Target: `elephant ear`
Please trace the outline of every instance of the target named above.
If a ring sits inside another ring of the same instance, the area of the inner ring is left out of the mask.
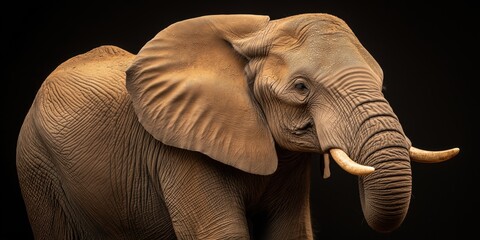
[[[170,146],[201,152],[216,160],[244,171],[255,174],[266,175],[273,173],[277,167],[277,158],[274,141],[262,112],[253,98],[244,71],[246,56],[240,55],[239,51],[251,52],[251,49],[244,49],[246,44],[235,44],[252,37],[266,26],[269,20],[268,16],[244,15],[211,15],[178,22],[160,32],[142,48],[127,71],[126,84],[127,89],[132,98],[134,108],[140,122],[153,137]]]

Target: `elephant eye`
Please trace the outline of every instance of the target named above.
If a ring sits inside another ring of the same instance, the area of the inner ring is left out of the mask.
[[[299,101],[303,103],[307,98],[309,94],[309,91],[308,80],[304,78],[300,77],[299,77],[294,80],[294,81],[291,88],[294,92],[293,96],[297,99],[296,103],[297,102]]]
[[[301,82],[299,83],[297,83],[294,85],[297,90],[303,91],[308,90],[307,86],[303,83]]]

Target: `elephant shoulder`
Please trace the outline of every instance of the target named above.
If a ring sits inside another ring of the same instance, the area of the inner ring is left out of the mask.
[[[77,135],[87,129],[103,128],[108,129],[108,125],[122,117],[121,115],[130,105],[130,99],[125,86],[125,71],[133,60],[134,55],[120,48],[113,46],[102,46],[71,58],[60,65],[47,77],[38,91],[31,109],[35,123],[42,136],[49,138],[54,141],[60,136],[64,138]]]

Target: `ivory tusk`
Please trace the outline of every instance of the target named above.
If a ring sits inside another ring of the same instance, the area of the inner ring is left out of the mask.
[[[422,163],[436,163],[445,161],[450,159],[454,157],[459,153],[460,149],[458,148],[454,148],[446,150],[438,151],[429,151],[416,148],[412,146],[409,151],[411,160]]]
[[[329,155],[328,153],[324,153],[324,165],[323,178],[326,179],[330,177],[331,173],[330,174],[330,169],[329,165],[330,165]]]
[[[374,167],[361,165],[355,162],[351,159],[349,157],[343,150],[339,149],[330,149],[330,153],[337,164],[343,169],[349,173],[355,175],[366,175],[372,173],[375,169]]]

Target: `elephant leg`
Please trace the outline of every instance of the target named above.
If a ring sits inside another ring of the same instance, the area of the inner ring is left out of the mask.
[[[212,198],[217,198],[217,201],[212,201],[212,199],[205,198],[181,203],[176,204],[177,209],[172,211],[172,222],[177,238],[182,239],[250,239],[246,219],[240,206],[235,206],[235,204],[229,204],[229,201],[222,196],[216,195],[211,195]]]
[[[25,123],[21,130],[17,149],[17,171],[21,190],[31,226],[35,239],[73,239],[78,231],[69,219],[68,214],[64,209],[67,201],[61,186],[61,181],[58,177],[55,166],[50,160],[50,156],[35,133],[35,129]]]
[[[285,168],[280,167],[273,180],[274,185],[267,194],[266,203],[269,214],[267,229],[263,235],[268,239],[313,239],[313,235],[311,223],[310,206],[310,161],[303,161],[295,167]],[[282,180],[286,182],[279,184]]]
[[[168,161],[160,161],[164,164],[160,171],[162,188],[176,234],[179,239],[249,239],[248,225],[246,220],[244,207],[238,192],[238,187],[235,187],[234,178],[229,175],[229,171],[236,172],[240,171],[221,164],[198,153],[191,152],[187,152],[177,149],[171,149],[163,156],[169,156]]]
[[[278,210],[273,212],[271,216],[270,222],[266,231],[265,236],[267,236],[266,239],[313,239],[313,235],[312,230],[310,212],[309,206],[309,202],[307,199],[302,205],[297,208],[291,208],[287,211],[278,209]]]

